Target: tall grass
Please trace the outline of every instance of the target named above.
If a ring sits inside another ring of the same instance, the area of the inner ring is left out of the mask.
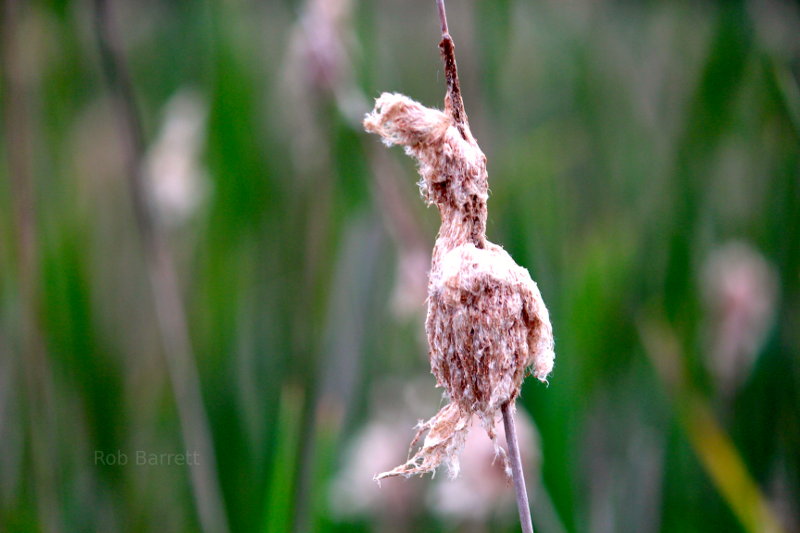
[[[532,505],[539,531],[763,531],[767,521],[745,511],[762,507],[786,532],[799,528],[800,368],[800,119],[798,7],[786,2],[500,2],[448,5],[471,128],[488,158],[490,186],[488,236],[533,273],[550,308],[559,356],[548,390],[525,383],[520,402],[536,423],[541,464],[531,469]],[[413,531],[515,530],[512,508],[481,517],[439,512],[436,490],[403,499],[397,487],[367,485],[353,496],[365,505],[340,506],[336,481],[357,466],[348,450],[385,417],[401,427],[401,449],[426,397],[406,393],[407,405],[385,405],[376,390],[432,388],[422,335],[424,296],[413,283],[427,268],[417,255],[432,246],[438,216],[415,198],[416,169],[397,152],[387,157],[356,125],[381,89],[392,88],[438,106],[443,80],[436,46],[438,25],[431,2],[340,2],[112,2],[143,126],[146,157],[154,157],[170,121],[199,128],[197,149],[169,149],[177,169],[151,179],[174,179],[178,200],[202,190],[184,212],[165,197],[152,198],[174,266],[213,446],[225,515],[232,531],[385,531],[394,526]],[[0,204],[0,530],[196,531],[202,527],[190,467],[97,464],[94,453],[182,453],[181,417],[148,286],[147,267],[126,188],[122,133],[103,72],[90,2],[33,1],[4,3]],[[733,284],[751,296],[739,300],[709,295],[715,254],[736,241],[766,264],[776,291],[758,322],[754,303],[770,289],[747,275]],[[728,352],[715,349],[732,312],[741,313],[743,340]],[[206,121],[167,112],[178,94],[194,94]],[[728,381],[714,370],[724,354],[735,356],[736,378]],[[19,212],[32,221],[27,256]],[[731,461],[708,460],[719,441]],[[31,187],[29,204],[17,183]],[[20,131],[30,149],[18,148]]]

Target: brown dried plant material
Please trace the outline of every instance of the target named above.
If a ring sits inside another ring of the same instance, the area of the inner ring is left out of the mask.
[[[364,120],[364,129],[381,136],[387,145],[401,145],[419,164],[420,190],[427,203],[437,205],[441,216],[441,226],[434,249],[428,286],[428,308],[426,326],[431,367],[439,385],[446,389],[450,402],[428,421],[420,423],[412,448],[427,431],[421,447],[406,463],[375,478],[431,473],[444,462],[448,465],[452,476],[458,474],[458,455],[463,447],[473,413],[479,416],[487,433],[495,441],[494,426],[503,405],[514,405],[527,369],[543,382],[554,366],[553,336],[547,309],[535,284],[527,270],[517,265],[506,251],[486,239],[488,180],[485,157],[470,131],[459,89],[452,41],[443,22],[442,50],[448,87],[444,111],[428,108],[403,95],[384,93],[376,101],[374,110]]]

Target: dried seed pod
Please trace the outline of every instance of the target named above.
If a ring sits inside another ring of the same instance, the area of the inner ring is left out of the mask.
[[[428,289],[428,308],[426,327],[432,371],[440,385],[446,389],[450,402],[428,421],[420,424],[412,447],[424,432],[428,432],[420,450],[404,464],[376,478],[432,472],[443,462],[448,463],[452,476],[458,473],[458,454],[464,443],[472,415],[477,413],[490,437],[495,440],[494,425],[504,404],[514,405],[527,369],[531,368],[534,376],[544,381],[552,369],[554,359],[552,330],[547,310],[538,289],[527,270],[517,265],[506,251],[486,239],[488,180],[485,156],[470,132],[458,85],[452,41],[446,32],[440,45],[444,58],[448,86],[444,112],[427,108],[403,95],[384,93],[376,101],[375,108],[364,120],[364,129],[381,136],[387,145],[400,145],[419,162],[420,189],[427,202],[437,205],[441,216],[441,226],[433,253]]]

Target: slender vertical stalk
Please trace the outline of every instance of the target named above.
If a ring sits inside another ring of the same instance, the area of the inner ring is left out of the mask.
[[[14,229],[14,251],[19,301],[20,343],[22,350],[20,361],[26,402],[30,452],[36,506],[42,531],[53,532],[61,531],[61,517],[58,495],[59,472],[54,444],[58,430],[55,419],[52,376],[41,322],[39,289],[40,274],[35,182],[33,163],[33,143],[28,96],[32,91],[24,76],[23,47],[20,19],[27,4],[16,0],[5,0],[0,11],[0,37],[2,49],[0,77],[4,91],[2,102],[3,125],[7,151],[8,173],[10,178],[11,206]]]
[[[502,411],[509,458],[511,465],[521,526],[523,533],[533,533],[533,528],[527,492],[522,467],[521,454],[519,448],[514,419],[510,403],[507,403],[502,406]]]
[[[449,33],[444,0],[436,0],[443,38],[439,44],[445,67],[445,74],[447,85],[446,107],[462,135],[466,138],[467,118],[461,94],[456,64],[454,43]],[[507,443],[521,525],[523,533],[533,533],[533,528],[528,499],[523,472],[515,425],[510,404],[506,403],[502,406],[502,410]]]
[[[455,47],[454,42],[449,33],[444,2],[444,0],[437,0],[437,5],[442,31],[442,38],[439,44],[440,49],[445,68],[445,75],[447,87],[445,111],[451,115],[456,126],[464,137],[467,138],[466,131],[468,127],[466,114],[461,93],[455,56]]]
[[[152,292],[154,309],[159,329],[161,343],[177,407],[184,442],[187,448],[198,454],[199,461],[189,469],[191,483],[201,527],[207,533],[227,532],[228,528],[218,477],[213,442],[208,420],[202,401],[200,382],[191,344],[185,310],[181,298],[177,276],[170,251],[161,233],[147,197],[143,174],[145,151],[144,135],[124,54],[110,11],[110,0],[95,0],[94,20],[102,63],[112,91],[114,109],[118,116],[123,137],[128,186]]]

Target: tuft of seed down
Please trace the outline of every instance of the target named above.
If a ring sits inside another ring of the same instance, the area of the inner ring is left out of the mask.
[[[433,252],[428,288],[426,328],[432,372],[450,400],[435,416],[419,424],[412,449],[427,431],[421,447],[406,463],[375,477],[407,476],[432,472],[444,462],[454,478],[458,473],[458,456],[464,445],[473,413],[479,416],[498,453],[502,455],[493,427],[504,403],[514,404],[527,370],[544,382],[554,363],[553,336],[548,313],[537,286],[526,269],[516,264],[506,251],[486,239],[488,180],[485,157],[470,131],[458,93],[448,87],[444,112],[426,107],[404,95],[384,93],[376,101],[374,110],[363,120],[366,131],[379,135],[387,145],[399,145],[419,163],[420,190],[426,202],[438,206],[441,218],[441,225]]]

